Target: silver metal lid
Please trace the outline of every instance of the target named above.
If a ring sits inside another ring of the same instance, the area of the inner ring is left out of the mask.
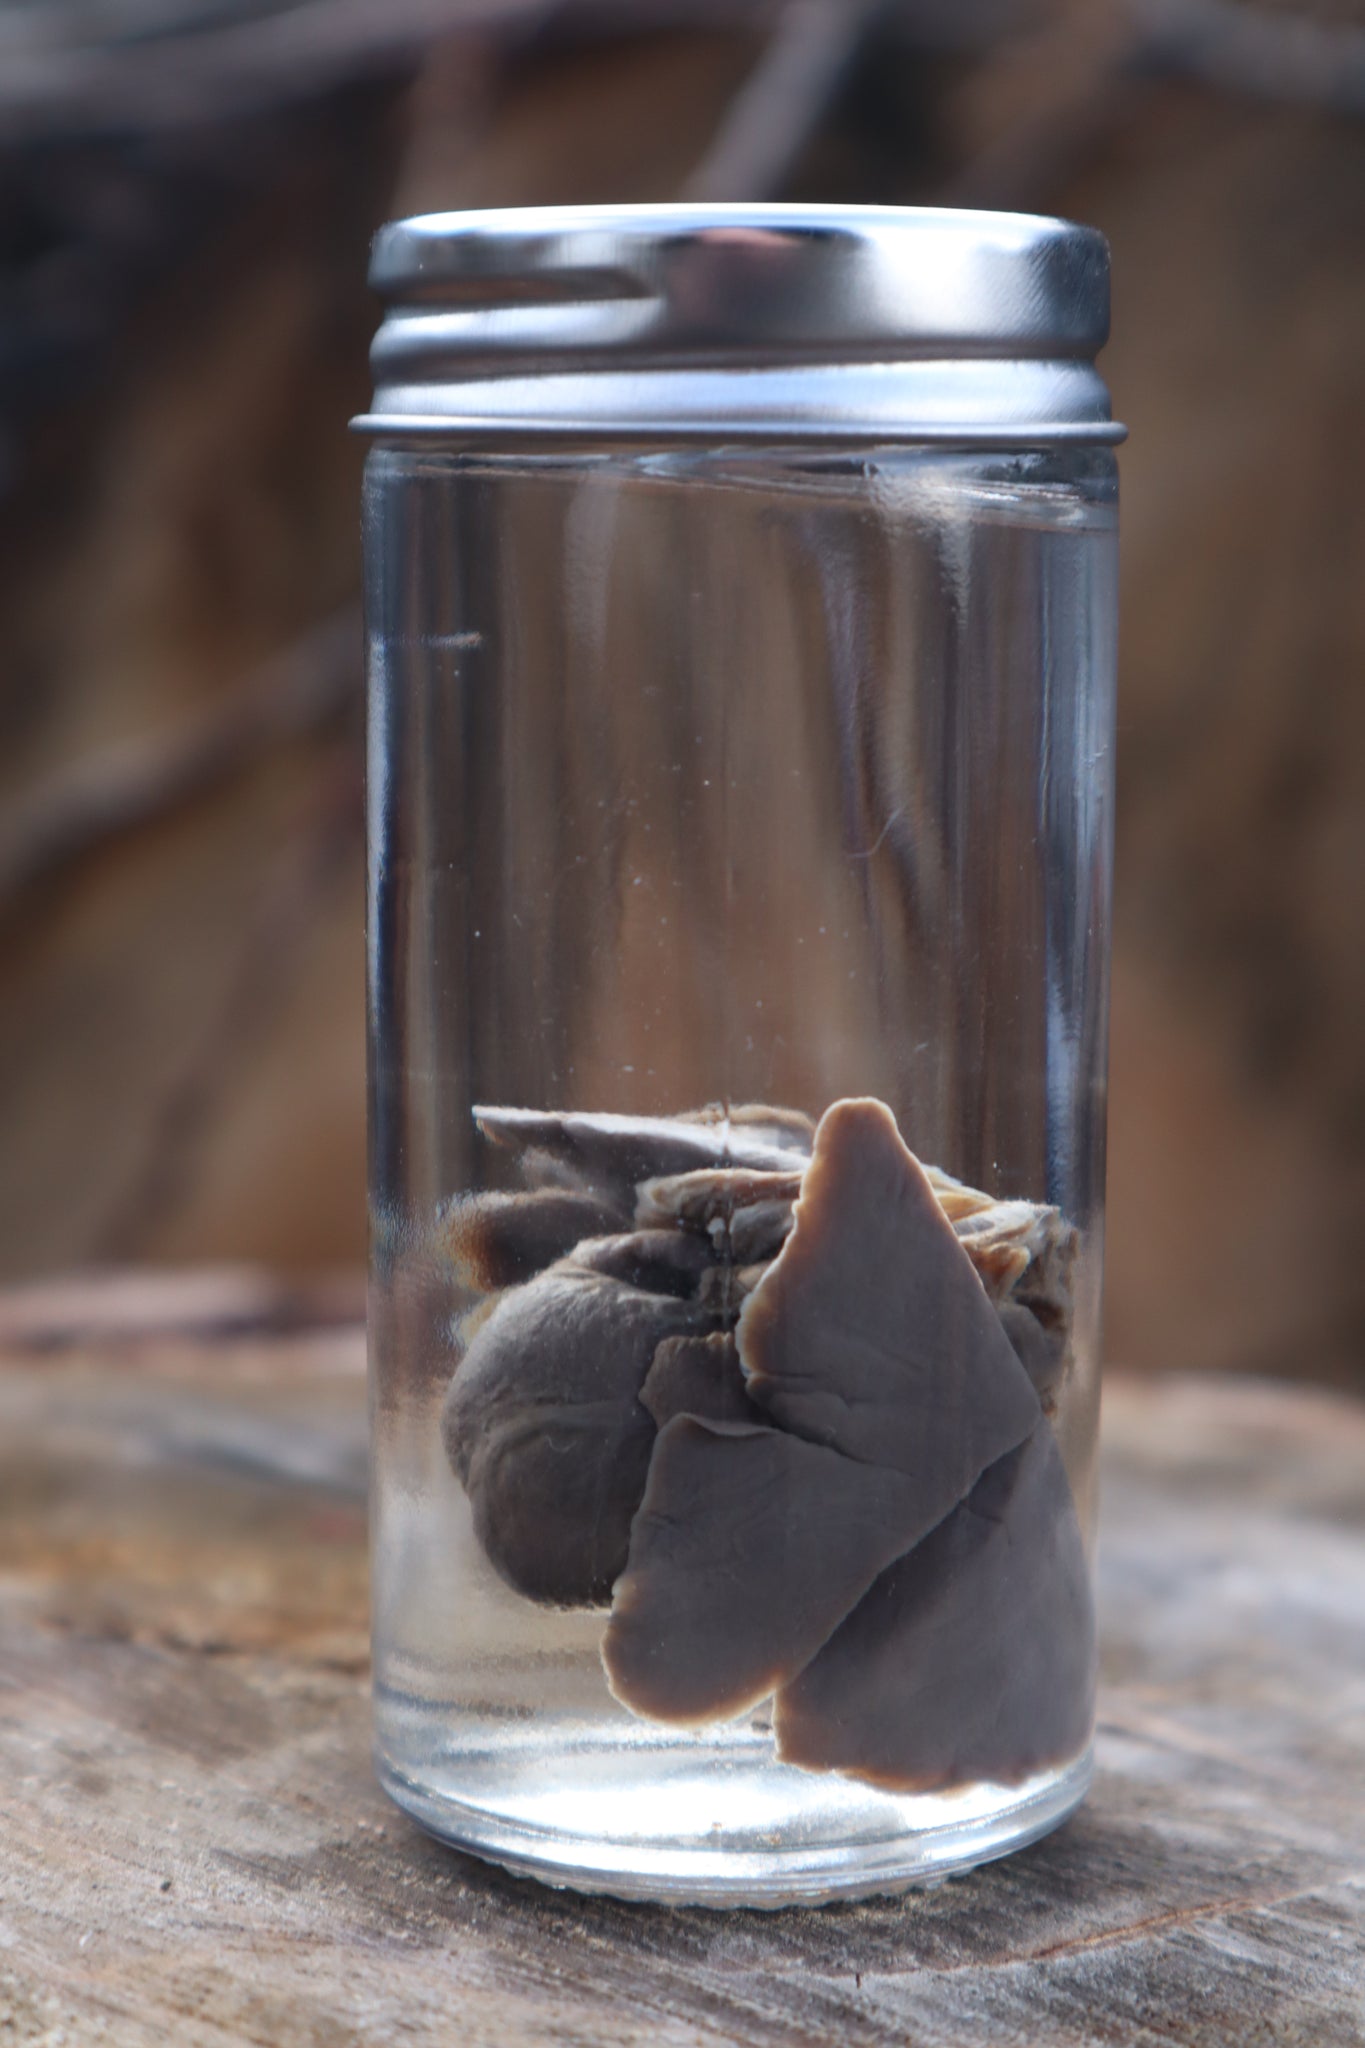
[[[902,440],[1010,446],[1122,439],[1093,358],[1108,336],[1108,248],[1097,231],[1041,216],[931,209],[727,205],[518,210],[441,214],[392,223],[376,237],[370,279],[389,305],[374,345],[375,408],[353,424],[387,438],[714,438]]]

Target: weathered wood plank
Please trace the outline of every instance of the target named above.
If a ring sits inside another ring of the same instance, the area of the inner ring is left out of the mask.
[[[1119,1382],[1109,1394],[1101,1580],[1106,1639],[1098,1782],[1089,1804],[1065,1830],[1017,1857],[908,1900],[777,1914],[663,1911],[546,1892],[441,1849],[387,1805],[370,1776],[365,1689],[362,1358],[358,1330],[109,1340],[41,1357],[12,1347],[0,1362],[0,2040],[203,2044],[498,2043],[861,2043],[1352,2044],[1365,2038],[1365,1409],[1336,1398],[1260,1385]]]

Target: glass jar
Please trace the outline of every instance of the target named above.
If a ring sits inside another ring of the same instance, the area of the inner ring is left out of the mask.
[[[1092,359],[1107,333],[1107,251],[1093,231],[1029,217],[877,208],[651,208],[424,217],[382,232],[372,274],[385,299],[365,496],[369,718],[374,1690],[379,1770],[394,1799],[440,1836],[546,1881],[652,1900],[769,1904],[889,1891],[965,1868],[1036,1838],[1076,1807],[1090,1774],[1095,1644],[1089,1568],[1098,1390],[1116,565],[1115,425]]]

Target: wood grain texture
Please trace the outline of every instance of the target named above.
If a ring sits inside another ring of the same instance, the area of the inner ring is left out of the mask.
[[[1057,1835],[1012,1859],[906,1900],[774,1914],[652,1910],[544,1891],[438,1847],[385,1803],[370,1774],[366,1699],[363,1346],[357,1328],[180,1334],[164,1319],[157,1334],[88,1335],[39,1353],[20,1327],[0,1356],[0,2041],[17,2043],[346,2044],[887,2044],[1344,2044],[1365,2041],[1365,1409],[1333,1396],[1234,1382],[1117,1382],[1107,1397],[1101,1584],[1104,1654],[1098,1781],[1087,1807]]]

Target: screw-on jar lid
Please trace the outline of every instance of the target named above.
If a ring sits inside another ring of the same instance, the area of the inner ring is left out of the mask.
[[[374,345],[375,408],[355,425],[387,437],[717,438],[906,440],[1011,446],[1122,439],[1093,359],[1108,334],[1108,248],[1096,230],[1038,216],[949,210],[771,205],[553,208],[429,215],[386,226],[376,239],[370,278],[389,306]]]

